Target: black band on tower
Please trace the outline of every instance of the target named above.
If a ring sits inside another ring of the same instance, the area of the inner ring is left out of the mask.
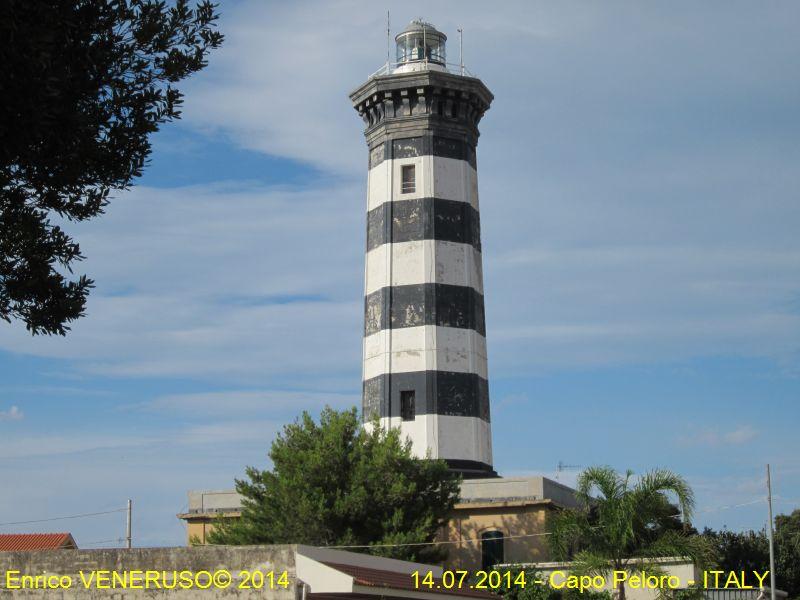
[[[380,417],[400,417],[400,392],[414,391],[415,395],[415,411],[417,415],[432,414],[467,417],[476,417],[490,423],[488,381],[474,373],[459,373],[443,371],[420,371],[404,373],[389,373],[378,376],[363,382],[363,404],[365,420],[370,420],[376,414]]]
[[[472,167],[476,169],[476,152],[473,145],[462,140],[433,135],[387,140],[372,148],[369,157],[369,167],[373,168],[387,159],[397,159],[426,156],[436,156],[467,161]]]
[[[479,213],[473,206],[466,202],[433,198],[414,199],[390,202],[385,202],[367,213],[367,251],[384,244],[424,240],[435,240],[469,244],[479,251],[481,250],[480,237],[480,220]]]
[[[434,283],[425,283],[381,288],[365,297],[365,335],[369,335],[385,329],[393,329],[431,325],[474,330],[485,336],[485,317],[483,296],[473,288],[469,287]]]

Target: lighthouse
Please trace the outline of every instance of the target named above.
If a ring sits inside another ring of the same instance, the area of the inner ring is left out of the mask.
[[[476,155],[478,124],[494,97],[481,80],[464,74],[463,66],[450,68],[446,60],[446,36],[429,23],[415,19],[396,38],[396,63],[389,63],[350,95],[354,107],[363,120],[368,151],[367,217],[363,354],[363,417],[366,423],[377,417],[383,427],[396,427],[410,439],[416,456],[445,459],[450,467],[467,478],[493,477],[485,315]]]

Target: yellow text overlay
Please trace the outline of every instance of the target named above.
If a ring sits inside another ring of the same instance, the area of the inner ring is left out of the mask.
[[[8,570],[1,576],[4,587],[9,590],[36,589],[64,589],[77,588],[102,590],[123,589],[141,590],[180,589],[225,589],[232,587],[239,589],[269,589],[288,588],[290,584],[287,572],[252,570],[231,571],[223,569],[211,570],[129,570],[125,571],[107,570],[80,571],[75,575],[65,575],[49,573],[27,574],[17,570]]]

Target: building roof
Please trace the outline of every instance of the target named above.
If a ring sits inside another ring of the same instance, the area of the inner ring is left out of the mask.
[[[486,508],[500,508],[541,504],[553,505],[564,508],[573,508],[578,506],[575,490],[565,485],[542,476],[528,476],[526,477],[499,477],[480,479],[469,479],[462,481],[460,489],[460,498],[456,506],[456,510]],[[206,520],[221,516],[228,517],[240,517],[243,498],[234,490],[210,490],[208,491],[188,491],[188,512],[177,514],[178,518],[189,521]]]
[[[408,33],[422,32],[431,33],[437,36],[439,36],[446,40],[447,36],[436,28],[433,24],[427,22],[420,18],[415,18],[396,36],[396,38]]]
[[[442,583],[441,578],[434,577],[432,587],[425,586],[417,587],[413,578],[409,573],[344,564],[322,561],[325,565],[352,576],[355,584],[375,588],[385,588],[417,592],[421,591],[449,595],[454,595],[496,600],[497,596],[486,591],[467,588],[448,590]]]
[[[71,533],[46,533],[24,534],[0,534],[0,551],[24,551],[58,549],[76,549],[77,545]]]
[[[542,476],[528,476],[526,477],[504,477],[464,480],[461,485],[459,501],[456,508],[467,508],[467,504],[475,508],[492,505],[493,507],[514,506],[529,504],[553,503],[558,506],[568,508],[576,507],[578,503],[574,489]]]
[[[445,600],[500,600],[486,590],[476,590],[469,587],[446,589],[442,580],[443,568],[439,566],[417,563],[360,553],[347,552],[339,549],[296,545],[296,576],[307,586],[308,600]],[[434,581],[432,587],[420,582],[420,587],[415,587],[414,571],[426,576],[428,572]]]

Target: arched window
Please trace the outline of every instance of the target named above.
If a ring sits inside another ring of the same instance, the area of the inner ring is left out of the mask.
[[[504,545],[503,534],[499,531],[488,531],[481,534],[481,544],[482,570],[489,570],[494,565],[504,563]]]

